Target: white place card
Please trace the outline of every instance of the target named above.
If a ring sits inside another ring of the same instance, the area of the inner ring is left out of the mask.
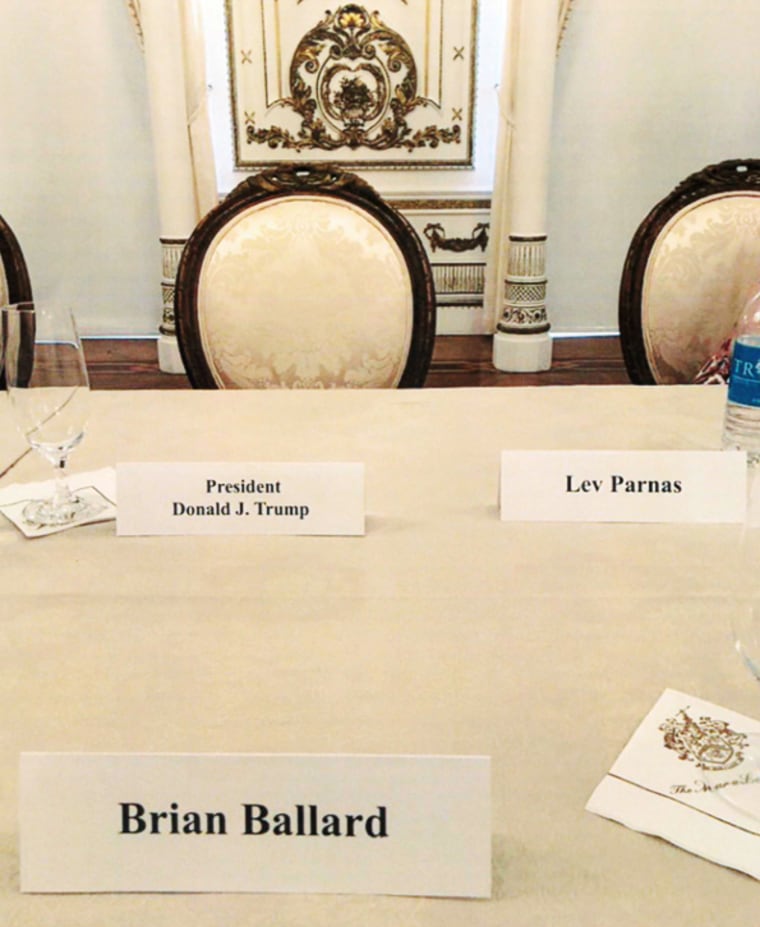
[[[31,753],[20,756],[20,831],[21,891],[28,892],[241,892],[391,894],[488,898],[491,888],[490,758],[484,757],[290,755],[65,754]]]
[[[117,535],[216,535],[227,534],[300,535],[364,535],[364,465],[360,463],[121,463],[116,467],[118,499]]]
[[[648,522],[735,523],[743,521],[746,508],[747,465],[745,453],[730,451],[573,451],[503,451],[501,462],[500,500],[501,518],[506,521],[563,522]]]

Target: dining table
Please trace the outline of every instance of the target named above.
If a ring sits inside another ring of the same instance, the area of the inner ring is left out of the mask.
[[[760,885],[752,878],[584,810],[589,797],[661,693],[670,687],[760,718],[760,690],[732,650],[730,581],[739,530],[737,524],[512,522],[499,517],[502,450],[719,450],[725,391],[721,386],[550,386],[397,390],[92,390],[85,438],[69,460],[72,474],[128,463],[364,463],[366,533],[358,536],[248,535],[119,536],[110,520],[30,540],[0,518],[0,923],[15,927],[218,927],[224,925],[491,927],[751,924],[760,909]],[[19,757],[26,752],[470,756],[491,757],[492,894],[486,899],[319,893],[21,893],[19,881]],[[49,478],[49,464],[27,448],[0,396],[0,486]]]

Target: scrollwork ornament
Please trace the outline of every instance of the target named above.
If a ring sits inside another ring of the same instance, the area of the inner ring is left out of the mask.
[[[755,188],[760,184],[760,160],[754,159],[734,159],[710,165],[691,175],[679,183],[671,195],[689,201],[696,195],[701,197],[707,189],[717,192],[724,192],[728,190],[740,190],[744,187]]]
[[[409,152],[419,148],[460,142],[462,128],[456,124],[448,129],[432,125],[414,131],[407,121],[411,113],[430,102],[418,94],[417,68],[412,52],[403,36],[386,26],[377,12],[369,12],[359,4],[346,4],[331,12],[302,38],[294,52],[289,71],[289,96],[278,102],[301,116],[301,127],[294,133],[282,127],[257,128],[253,117],[249,117],[246,126],[247,143],[300,152],[311,149],[334,151],[341,148],[367,148],[377,151],[404,149]]]

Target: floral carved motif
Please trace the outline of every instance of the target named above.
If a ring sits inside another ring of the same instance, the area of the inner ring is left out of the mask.
[[[369,148],[378,151],[397,149],[409,151],[461,141],[461,127],[456,124],[450,127],[428,126],[414,131],[407,121],[413,111],[429,105],[429,101],[418,93],[418,75],[414,55],[402,35],[385,25],[377,12],[369,12],[359,4],[346,4],[327,14],[324,19],[302,37],[292,57],[289,72],[289,95],[278,102],[298,114],[302,123],[296,132],[277,126],[257,128],[254,116],[247,117],[246,138],[248,143],[295,151]]]
[[[548,320],[545,306],[528,308],[524,307],[510,307],[504,311],[503,316],[498,325],[499,330],[506,331],[511,331],[510,325],[516,326],[520,329],[527,327],[540,325],[549,328],[543,324]]]

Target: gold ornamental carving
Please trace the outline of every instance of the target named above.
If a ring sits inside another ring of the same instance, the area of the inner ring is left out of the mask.
[[[370,7],[360,3],[323,4],[320,0],[226,0],[236,167],[259,168],[284,159],[322,161],[364,167],[467,167],[472,165],[477,8],[477,0],[379,0]]]
[[[290,66],[290,95],[280,102],[301,116],[300,129],[295,134],[281,127],[256,128],[255,117],[250,116],[246,131],[246,141],[299,152],[311,149],[331,151],[342,148],[354,150],[364,147],[380,151],[432,147],[461,140],[461,127],[457,124],[447,127],[432,125],[413,131],[406,120],[410,113],[429,104],[418,92],[417,65],[405,38],[384,23],[377,12],[370,12],[356,4],[348,4],[331,13],[305,35],[297,47]]]
[[[486,251],[489,239],[488,233],[489,223],[480,222],[475,225],[472,234],[469,238],[447,236],[444,227],[441,223],[428,223],[423,230],[433,252],[439,249],[456,253],[460,253],[477,250]]]

